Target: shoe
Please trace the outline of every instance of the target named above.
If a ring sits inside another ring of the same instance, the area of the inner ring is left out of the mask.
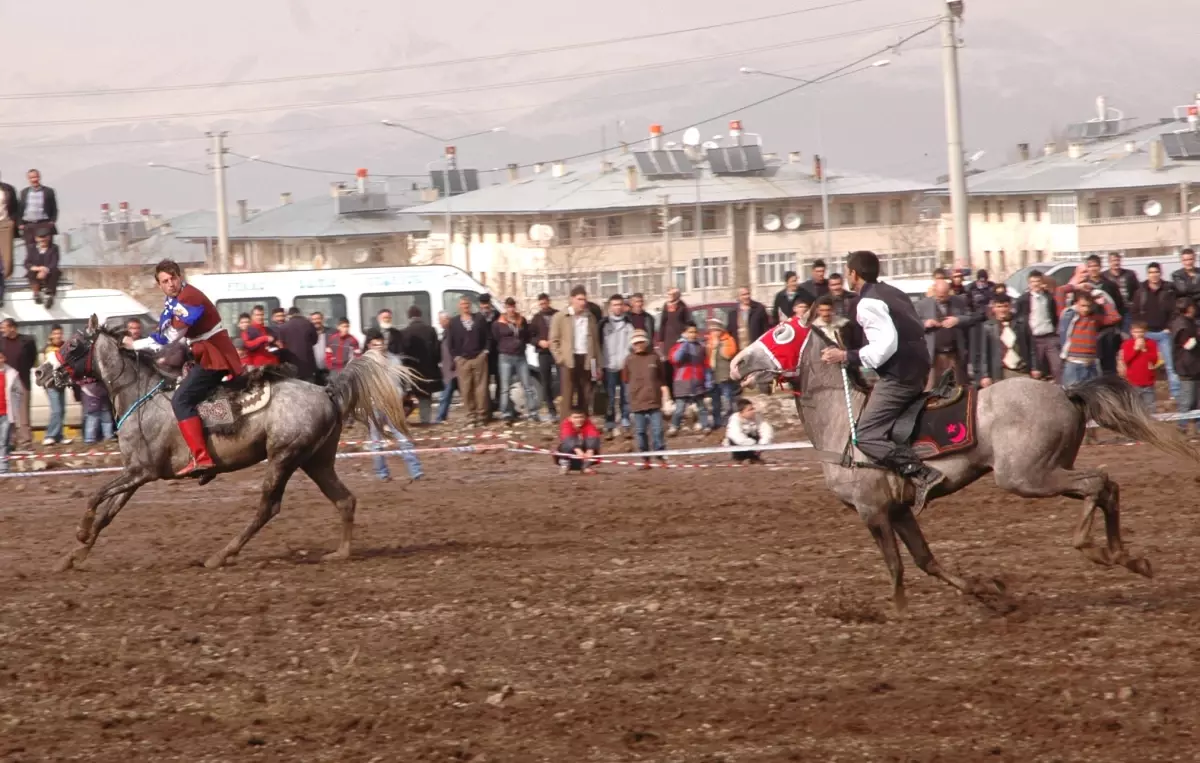
[[[701,424],[698,422],[693,426],[693,430],[697,432],[702,432],[703,428]]]
[[[59,440],[58,444],[64,446],[72,444],[74,442],[73,438],[64,438]]]
[[[200,476],[216,467],[216,466],[207,450],[202,421],[198,415],[178,422],[179,429],[191,453],[191,459],[185,467],[176,473],[176,477],[193,476]]]
[[[675,426],[672,426],[667,429],[666,434],[667,436],[672,437],[676,436],[679,432],[679,428]]]
[[[706,427],[701,430],[702,435],[708,435],[712,433],[714,429],[707,427]]]
[[[44,438],[41,444],[44,447],[52,446],[57,444],[57,441],[53,438]]]
[[[559,471],[561,475],[566,475],[569,471],[569,465],[563,464],[559,466]]]
[[[590,467],[587,467],[582,470],[583,475],[596,475],[598,471],[594,468]]]
[[[610,429],[606,431],[606,440],[612,441],[616,435],[614,429]]]
[[[904,475],[911,481],[915,489],[915,496],[912,511],[914,516],[919,515],[927,503],[928,497],[935,487],[942,483],[947,478],[940,471],[928,466],[922,465]]]
[[[40,293],[34,293],[33,297],[35,304],[39,305],[43,305],[43,299]]]
[[[48,310],[53,307],[55,300],[53,296],[46,297],[44,306]]]

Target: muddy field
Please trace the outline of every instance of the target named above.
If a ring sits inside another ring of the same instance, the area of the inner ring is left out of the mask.
[[[0,759],[8,761],[730,761],[1200,761],[1200,487],[1140,446],[1098,446],[1085,450],[1083,463],[1106,463],[1122,485],[1126,539],[1155,563],[1154,581],[1087,563],[1069,544],[1078,505],[1068,500],[1024,501],[984,483],[933,506],[922,518],[934,550],[951,569],[1000,577],[1011,591],[1011,611],[993,612],[907,566],[910,606],[904,617],[892,612],[882,559],[854,514],[836,506],[800,455],[786,454],[790,467],[639,472],[613,466],[594,477],[560,478],[544,457],[502,453],[428,456],[425,482],[379,484],[362,458],[341,465],[360,501],[357,550],[349,563],[315,563],[336,541],[335,513],[305,477],[295,478],[281,515],[253,541],[235,567],[210,573],[199,564],[241,528],[259,491],[256,472],[222,477],[210,486],[156,484],[143,490],[108,531],[82,570],[58,576],[48,569],[70,543],[85,492],[104,477],[2,480],[0,512]]]

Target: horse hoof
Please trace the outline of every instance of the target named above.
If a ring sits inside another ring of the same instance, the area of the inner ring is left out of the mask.
[[[1153,571],[1152,566],[1149,560],[1143,557],[1137,557],[1127,561],[1125,566],[1131,571],[1135,573],[1151,579],[1153,578]]]
[[[221,567],[225,564],[226,557],[222,554],[218,554],[211,557],[205,561],[204,566],[208,569],[217,569]]]
[[[349,550],[344,550],[340,549],[326,554],[321,557],[322,562],[335,562],[348,560],[350,556]]]
[[[63,556],[55,566],[54,571],[60,573],[71,570],[73,567],[75,562],[74,557],[74,552],[69,552]]]
[[[1003,596],[1007,594],[1006,585],[999,579],[994,578],[990,580],[990,585],[995,593]]]

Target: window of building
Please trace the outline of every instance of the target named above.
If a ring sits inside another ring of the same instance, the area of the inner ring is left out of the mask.
[[[715,207],[706,207],[702,209],[702,223],[704,232],[718,232],[720,229],[720,209]]]
[[[986,200],[983,203],[983,222],[990,222],[991,208],[990,201]]]
[[[680,221],[675,229],[684,237],[695,236],[694,221],[695,223],[694,208],[689,208],[681,211],[679,215]]]
[[[1045,250],[1036,250],[1035,254],[1037,262],[1045,261]]]
[[[1126,217],[1126,199],[1123,197],[1112,197],[1109,201],[1109,218],[1118,219]]]
[[[1064,224],[1073,225],[1077,224],[1077,197],[1069,194],[1062,194],[1049,197],[1047,205],[1051,224]]]
[[[1034,216],[1034,220],[1038,222],[1042,221],[1042,204],[1040,199],[1035,199],[1033,202]]]
[[[515,243],[517,238],[517,225],[515,221],[510,220],[508,223],[508,238],[509,242]]]
[[[606,235],[610,238],[616,238],[623,236],[623,220],[622,216],[616,214],[606,217]]]
[[[903,200],[897,199],[892,199],[889,204],[890,208],[889,220],[892,225],[904,224],[904,211]]]
[[[881,202],[877,201],[866,201],[865,206],[864,224],[869,225],[877,225],[882,223]]]
[[[674,266],[673,283],[670,285],[674,288],[680,289],[682,291],[687,289],[687,266]]]
[[[590,240],[596,238],[596,220],[589,218],[581,218],[578,223],[579,236],[581,240]]]
[[[621,271],[620,276],[620,293],[627,295],[641,293],[650,296],[664,295],[664,271],[660,268],[633,271]]]
[[[570,221],[564,220],[556,222],[556,237],[554,243],[558,245],[563,245],[570,244],[572,240],[571,229],[571,225]]]
[[[1134,208],[1133,212],[1135,216],[1146,216],[1145,208],[1149,200],[1149,196],[1137,196],[1134,201]]]
[[[856,205],[852,203],[844,203],[839,204],[840,226],[853,226],[857,224],[856,209]]]
[[[1032,263],[1029,258],[1030,250],[1020,250],[1020,260],[1018,264],[1018,268],[1023,268]]]
[[[1088,204],[1088,221],[1097,221],[1101,219],[1101,203],[1097,200],[1091,200]]]
[[[997,201],[996,206],[997,222],[1003,222],[1005,215],[1005,206],[1003,201]]]
[[[610,296],[618,291],[620,282],[620,273],[616,271],[607,271],[599,273],[599,287],[600,291],[599,298],[606,299]]]
[[[756,279],[756,284],[780,284],[784,282],[784,273],[789,271],[796,270],[796,252],[764,252],[756,254],[756,264],[757,268]]]
[[[729,286],[729,258],[725,256],[714,256],[712,257],[696,258],[691,261],[692,283],[692,289],[718,288]]]
[[[1027,202],[1024,200],[1018,200],[1018,217],[1020,222],[1026,222],[1027,216]]]

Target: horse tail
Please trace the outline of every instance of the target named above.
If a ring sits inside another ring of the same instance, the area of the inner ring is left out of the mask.
[[[422,378],[406,367],[392,365],[365,354],[351,361],[331,379],[327,391],[336,406],[343,421],[352,416],[358,420],[372,423],[382,432],[386,432],[388,423],[408,436],[407,416],[401,388],[410,389]]]
[[[1187,440],[1175,427],[1157,422],[1146,410],[1134,388],[1125,380],[1113,374],[1092,379],[1066,389],[1069,399],[1079,408],[1086,418],[1125,437],[1149,444],[1166,453],[1174,454],[1186,459],[1200,461],[1200,455],[1188,445]]]

